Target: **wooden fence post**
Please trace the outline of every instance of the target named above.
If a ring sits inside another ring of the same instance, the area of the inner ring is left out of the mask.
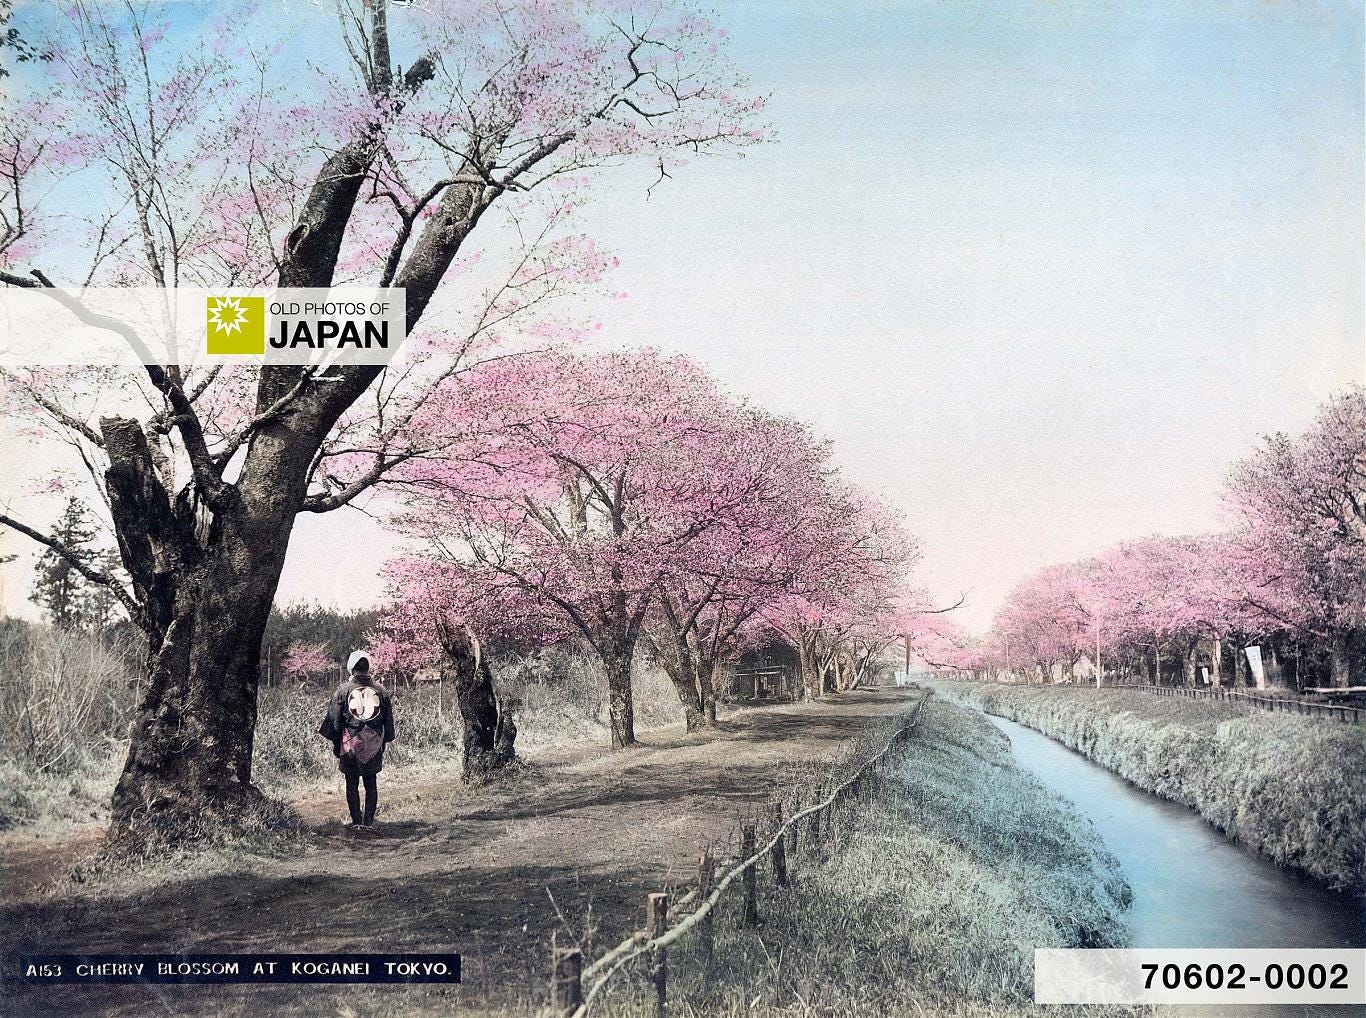
[[[746,867],[744,874],[744,904],[743,921],[745,926],[752,927],[758,924],[757,896],[757,875],[754,865]],[[755,854],[756,840],[756,829],[754,823],[747,823],[742,826],[741,847],[740,855],[744,859],[748,859]]]
[[[710,846],[708,846],[699,860],[698,896],[699,906],[705,903],[707,898],[712,894],[715,884],[715,860]],[[713,913],[709,912],[700,920],[699,941],[705,965],[710,966],[713,955],[714,936]]]
[[[561,948],[556,946],[552,934],[552,961],[551,988],[552,1008],[557,1015],[569,1016],[583,1004],[582,979],[582,952],[577,948]]]
[[[646,930],[652,940],[661,937],[667,932],[668,924],[669,895],[665,893],[652,893],[647,896],[646,913]],[[652,950],[651,980],[656,992],[656,1007],[655,1011],[657,1018],[665,1018],[667,1007],[667,948],[657,947]]]
[[[788,854],[795,862],[799,847],[799,832],[800,822],[794,822],[789,829],[788,835],[789,839]],[[794,814],[801,811],[802,807],[800,797],[794,803]]]
[[[770,808],[776,835],[771,851],[771,859],[776,885],[785,888],[788,884],[785,837],[781,832],[783,820],[783,809],[781,803],[775,801]]]

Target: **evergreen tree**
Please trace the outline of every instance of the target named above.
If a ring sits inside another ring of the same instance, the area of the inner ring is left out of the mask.
[[[112,619],[112,605],[103,605],[113,597],[103,588],[96,589],[84,579],[72,564],[54,550],[48,549],[39,559],[33,595],[34,602],[41,607],[52,624],[62,629],[79,629],[105,624]],[[108,568],[108,553],[102,553],[94,545],[96,532],[87,507],[79,498],[70,497],[51,537],[83,562],[102,568]]]

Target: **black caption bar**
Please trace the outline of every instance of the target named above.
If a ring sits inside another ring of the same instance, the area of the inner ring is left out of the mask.
[[[20,957],[19,972],[10,974],[12,980],[32,984],[181,984],[314,983],[399,984],[408,983],[460,983],[460,954],[163,954],[99,955],[37,955]]]

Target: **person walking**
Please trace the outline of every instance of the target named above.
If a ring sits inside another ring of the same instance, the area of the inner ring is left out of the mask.
[[[350,655],[347,664],[350,677],[337,688],[318,732],[331,742],[346,784],[346,797],[353,830],[367,831],[372,829],[377,801],[377,775],[382,769],[385,746],[396,738],[390,695],[370,673],[370,661],[366,652],[358,650]],[[363,811],[360,796],[362,782],[365,794]]]

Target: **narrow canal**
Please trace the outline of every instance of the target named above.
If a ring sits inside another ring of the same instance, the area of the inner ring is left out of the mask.
[[[1065,746],[1019,723],[988,715],[988,719],[1009,737],[1017,764],[1074,805],[1093,822],[1109,850],[1119,861],[1135,896],[1128,917],[1135,948],[1333,948],[1366,946],[1366,899],[1331,891],[1304,877],[1282,869],[1232,843],[1190,809],[1145,792]],[[1224,1006],[1165,1008],[1160,1013],[1217,1018],[1335,1018],[1366,1013],[1355,1005],[1232,1005]]]
[[[1134,947],[1173,948],[1317,948],[1366,946],[1366,905],[1360,897],[1331,891],[1236,846],[1189,808],[1154,797],[1064,746],[1018,723],[989,715],[989,719],[1010,738],[1017,763],[1092,819],[1109,850],[1118,858],[1135,896],[1129,918]]]

